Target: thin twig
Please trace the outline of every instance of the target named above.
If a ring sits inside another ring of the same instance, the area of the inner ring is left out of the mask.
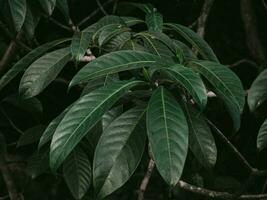
[[[70,27],[65,25],[53,18],[49,16],[45,15],[43,16],[45,17],[53,23],[59,27],[66,30],[70,32],[73,32],[72,28],[70,28]]]
[[[108,15],[108,13],[107,13],[102,5],[99,0],[96,0],[98,6],[104,15]]]
[[[155,164],[153,160],[151,158],[148,165],[147,171],[141,183],[138,193],[138,200],[143,200],[144,198],[144,194],[146,190],[148,184],[152,173],[155,166]]]
[[[117,10],[119,0],[115,0],[112,11],[112,14],[115,14]]]
[[[254,169],[248,162],[244,157],[236,148],[224,135],[211,121],[207,119],[207,121],[217,134],[231,150],[242,163],[250,172],[254,171]]]
[[[180,188],[191,193],[197,194],[203,196],[211,198],[223,199],[227,200],[232,199],[236,196],[233,194],[231,194],[227,192],[221,192],[203,188],[202,187],[198,187],[190,184],[181,180],[180,180],[177,185]],[[242,195],[236,198],[236,199],[240,199],[249,200],[256,199],[267,198],[267,194],[254,194],[252,195]]]
[[[100,8],[98,8],[96,9],[81,21],[78,23],[78,25],[79,27],[83,25],[93,17],[100,11],[101,11]],[[113,2],[115,0],[109,0],[105,2],[102,4],[102,7],[104,7]]]
[[[254,61],[247,59],[243,58],[245,59],[242,59],[232,64],[228,65],[229,68],[232,68],[238,66],[243,63],[247,63],[255,67],[259,67],[258,66]]]

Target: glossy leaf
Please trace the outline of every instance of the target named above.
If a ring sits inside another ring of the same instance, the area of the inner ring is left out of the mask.
[[[207,103],[207,99],[206,90],[203,82],[202,81],[200,76],[191,69],[178,64],[169,67],[163,68],[162,67],[163,70],[168,72],[169,77],[170,77],[176,82],[184,87],[193,98],[196,103],[198,104],[201,109],[204,109]]]
[[[101,46],[115,36],[123,32],[129,31],[130,29],[119,24],[112,24],[109,26],[107,26],[102,29],[100,35],[99,33],[98,42],[99,46]]]
[[[72,104],[66,108],[63,112],[50,122],[48,126],[46,128],[41,137],[39,142],[38,149],[39,149],[48,142],[52,139],[53,135],[55,132],[55,131],[59,124],[61,122],[65,115],[69,110],[72,106],[74,104]]]
[[[195,48],[196,48],[203,58],[211,61],[218,62],[219,62],[216,56],[211,48],[207,43],[206,41],[202,39],[199,35],[190,29],[184,26],[178,24],[168,23],[167,22],[166,26],[172,29],[177,32],[183,37]]]
[[[84,151],[78,146],[71,153],[65,161],[63,165],[63,175],[68,187],[72,194],[75,199],[82,199],[85,194],[89,188],[91,183],[91,175],[92,177],[91,170],[91,165],[88,157]]]
[[[171,186],[175,186],[179,180],[182,174],[188,149],[188,128],[186,118],[180,106],[174,97],[165,89],[162,86],[155,90],[150,99],[147,111],[147,124],[148,136],[151,148],[152,153],[158,170],[161,175],[166,182]]]
[[[185,105],[185,109],[187,117],[187,120],[189,128],[189,146],[195,156],[195,157],[202,165],[203,166],[208,169],[212,168],[216,163],[217,157],[217,150],[214,138],[208,125],[205,120],[205,119],[201,113],[188,105]]]
[[[149,31],[162,32],[163,26],[163,18],[161,14],[155,11],[152,12],[148,13],[147,12],[145,19]]]
[[[68,61],[69,61],[71,57],[69,48],[64,48],[49,53],[40,58],[33,63],[25,72],[21,80],[19,88],[20,94],[24,98],[29,98],[38,95],[44,89],[53,81],[63,68]]]
[[[243,110],[245,102],[245,93],[240,80],[230,69],[222,65],[215,62],[205,61],[192,61],[195,70],[202,74],[212,85],[216,94],[223,100],[232,118],[233,122],[234,131],[238,130],[240,126],[240,116]]]
[[[118,106],[113,108],[108,111],[103,115],[102,120],[102,125],[104,131],[108,126],[109,125],[123,112],[123,106],[121,105]]]
[[[131,39],[131,33],[127,31],[126,32],[122,32],[118,34],[112,38],[105,44],[102,47],[103,50],[107,52],[111,52],[115,51],[122,50],[125,43]]]
[[[125,23],[128,27],[130,27],[140,23],[144,23],[144,21],[138,18],[134,17],[121,17],[121,18]]]
[[[70,84],[70,87],[87,81],[91,79],[98,78],[104,76],[108,74],[112,74],[123,71],[140,68],[154,64],[158,59],[158,57],[152,54],[140,51],[126,50],[121,50],[123,51],[118,51],[107,54],[104,55],[94,60],[86,65],[75,75]]]
[[[78,61],[85,55],[86,51],[89,47],[92,34],[88,31],[83,31],[81,32],[76,32],[73,37],[71,45],[71,49],[72,57],[76,60]]]
[[[42,45],[33,50],[25,56],[18,61],[8,72],[1,77],[0,82],[0,90],[4,88],[11,80],[15,78],[18,74],[24,70],[33,62],[47,51],[54,47],[67,41],[69,41],[69,39],[59,39],[61,40],[56,40]]]
[[[9,5],[10,9],[14,24],[15,28],[16,31],[19,32],[23,25],[25,20],[27,9],[27,5],[26,0],[7,0],[9,1]]]
[[[264,71],[260,73],[258,77],[255,79],[250,88],[248,94],[248,104],[251,111],[255,111],[255,109],[263,103],[267,98],[267,69],[264,70]]]
[[[17,147],[23,146],[27,145],[32,144],[38,141],[43,133],[44,129],[45,131],[45,126],[41,125],[36,125],[38,126],[35,126],[25,131],[23,135],[21,135],[17,143]]]
[[[39,2],[44,11],[49,15],[52,15],[54,9],[56,5],[56,0],[39,0]]]
[[[72,107],[66,114],[58,126],[53,136],[50,148],[50,165],[53,170],[56,170],[80,141],[90,130],[102,117],[105,112],[110,109],[115,102],[121,97],[128,92],[129,89],[142,83],[144,83],[140,81],[121,81],[123,82],[118,82],[99,88],[88,94],[81,97]]]
[[[260,129],[257,137],[257,147],[260,151],[264,149],[265,147],[266,149],[267,143],[267,120],[265,120]]]
[[[108,195],[112,193],[123,185],[131,176],[134,172],[138,165],[141,159],[144,150],[146,138],[146,130],[144,124],[144,119],[145,107],[142,106],[133,108],[124,113],[114,120],[105,130],[100,138],[99,142],[96,148],[95,153],[93,167],[93,174],[94,186],[98,195],[97,196],[98,199],[103,199]]]

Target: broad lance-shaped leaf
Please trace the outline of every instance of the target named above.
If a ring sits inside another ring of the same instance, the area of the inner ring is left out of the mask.
[[[267,69],[266,69],[262,72],[261,72],[259,76],[255,79],[250,88],[248,94],[248,104],[251,111],[255,111],[255,109],[263,103],[267,98]]]
[[[195,48],[196,48],[203,58],[211,61],[218,62],[219,62],[216,56],[211,48],[207,43],[206,41],[202,39],[199,35],[190,29],[184,26],[178,24],[168,23],[164,25],[168,26],[167,27],[172,29],[177,32],[183,37]]]
[[[91,175],[92,177],[91,170],[91,165],[88,157],[81,147],[77,146],[71,153],[67,158],[63,164],[63,175],[68,187],[72,194],[75,199],[82,199],[85,194],[89,188],[91,183]]]
[[[47,51],[52,48],[58,45],[70,40],[71,39],[59,39],[61,40],[56,40],[42,45],[33,50],[25,56],[22,58],[13,66],[11,68],[8,72],[1,77],[0,82],[0,90],[4,88],[7,84],[21,72],[24,70],[33,62]]]
[[[109,26],[107,26],[102,29],[101,30],[101,31],[98,38],[98,42],[99,46],[101,46],[117,35],[123,32],[129,31],[131,30],[127,27],[123,26],[120,24],[112,24]]]
[[[209,127],[206,122],[205,119],[201,113],[192,107],[189,107],[189,105],[185,105],[184,107],[186,112],[187,120],[189,128],[189,146],[195,156],[195,157],[202,165],[203,166],[208,169],[213,167],[216,163],[217,157],[217,150],[214,138]]]
[[[97,195],[97,199],[102,199],[124,185],[134,172],[138,165],[142,157],[145,145],[146,139],[146,133],[144,116],[145,110],[146,110],[144,106],[139,106],[129,110],[121,115],[117,118],[106,128],[101,137],[96,148],[95,153],[93,165],[93,175],[94,187],[96,190]]]
[[[103,130],[105,130],[111,122],[112,123],[123,111],[123,106],[121,105],[118,106],[113,108],[108,111],[103,115],[102,120],[102,124]]]
[[[131,89],[133,87],[145,83],[141,81],[122,81],[118,82],[104,86],[95,90],[88,94],[81,97],[71,108],[66,114],[58,126],[53,136],[50,148],[50,165],[53,170],[56,170],[69,154],[75,147],[80,141],[90,130],[102,117],[104,113],[112,107],[112,105]]]
[[[69,87],[88,81],[88,80],[105,76],[108,74],[113,74],[118,72],[125,71],[133,69],[141,68],[145,66],[150,66],[155,63],[159,59],[158,56],[148,53],[142,51],[126,50],[121,50],[123,51],[118,51],[107,54],[104,55],[94,60],[83,67],[74,77],[71,82]]]
[[[75,57],[75,60],[79,61],[84,55],[89,46],[92,34],[89,32],[83,31],[81,32],[76,32],[73,37],[71,45],[71,52],[74,59]]]
[[[146,23],[148,27],[148,30],[151,31],[162,32],[163,26],[163,18],[161,14],[155,11],[154,11],[147,13],[145,17]]]
[[[39,2],[44,11],[49,15],[52,15],[54,9],[56,5],[56,0],[39,0]]]
[[[38,95],[44,89],[53,81],[63,68],[70,59],[71,57],[69,48],[64,48],[49,53],[40,58],[33,63],[25,72],[21,80],[19,88],[20,94],[24,98],[29,98]]]
[[[260,150],[264,150],[262,149],[266,148],[267,144],[267,118],[262,125],[259,131],[257,138],[257,148]]]
[[[240,116],[243,110],[245,102],[245,93],[240,80],[230,69],[222,65],[215,62],[207,61],[192,61],[193,68],[203,75],[212,85],[216,94],[223,100],[232,118],[234,131],[238,130],[240,126]]]
[[[172,66],[164,68],[160,68],[166,71],[167,71],[169,76],[175,81],[183,86],[193,98],[195,102],[199,105],[201,109],[205,108],[207,102],[207,98],[206,91],[204,84],[199,75],[195,73],[192,69],[185,67],[179,64],[177,64]]]
[[[186,118],[180,106],[174,97],[165,89],[162,86],[155,90],[150,99],[147,111],[147,124],[148,136],[151,147],[151,150],[158,170],[161,175],[166,182],[171,186],[175,186],[179,180],[182,174],[188,149],[188,127],[187,123]]]
[[[7,0],[9,1],[9,5],[10,9],[14,24],[16,31],[19,32],[24,23],[25,17],[26,17],[27,5],[26,0]]]
[[[69,106],[60,114],[54,119],[52,120],[46,128],[41,137],[38,145],[38,149],[41,149],[41,147],[52,139],[53,135],[55,132],[55,131],[59,124],[61,122],[65,115],[73,105],[74,103]]]

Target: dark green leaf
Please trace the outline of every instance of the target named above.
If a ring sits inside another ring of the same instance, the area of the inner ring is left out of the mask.
[[[169,27],[177,32],[189,42],[193,47],[197,49],[203,58],[211,61],[218,62],[219,62],[216,56],[213,51],[207,43],[207,42],[203,40],[200,36],[190,29],[184,26],[178,24],[168,23],[169,24],[164,24],[168,27]]]
[[[260,129],[259,132],[257,139],[257,147],[259,150],[263,150],[267,145],[267,120],[265,120]]]
[[[243,110],[245,102],[245,93],[240,80],[230,69],[222,65],[215,62],[207,61],[192,61],[194,68],[200,73],[213,85],[214,91],[224,102],[231,116],[233,121],[234,131],[238,130],[240,126],[240,116]]]
[[[204,109],[207,103],[207,99],[206,90],[203,82],[202,81],[200,76],[191,69],[178,64],[169,67],[163,68],[162,67],[163,70],[168,72],[169,77],[170,77],[175,81],[183,86],[193,98],[195,102],[199,105],[201,109]]]
[[[100,138],[99,142],[96,148],[95,153],[93,167],[94,182],[94,186],[98,195],[98,199],[103,199],[108,195],[112,193],[123,185],[131,176],[137,167],[141,159],[144,150],[146,138],[146,130],[143,122],[145,122],[143,117],[145,112],[145,107],[136,107],[127,111],[114,120],[105,130]]]
[[[24,98],[29,98],[38,95],[44,89],[53,81],[63,68],[68,61],[69,61],[71,57],[69,48],[64,48],[49,53],[40,58],[33,63],[25,72],[21,80],[19,88],[20,94]]]
[[[165,181],[172,186],[175,186],[179,180],[182,174],[188,149],[188,128],[186,118],[180,106],[174,97],[166,90],[161,86],[153,93],[149,102],[147,113],[147,124],[148,136],[151,147],[152,152],[157,168],[159,172]]]
[[[264,71],[260,73],[260,75],[256,78],[252,84],[250,89],[248,93],[248,104],[251,111],[255,111],[255,109],[263,103],[267,98],[267,69],[264,70]]]
[[[113,108],[108,111],[103,115],[102,120],[102,125],[104,131],[112,121],[113,123],[113,120],[117,118],[123,111],[123,106],[121,105],[118,106]]]
[[[145,19],[149,31],[162,32],[163,26],[163,18],[161,14],[155,11],[153,11],[148,13],[147,12]]]
[[[0,90],[4,88],[7,84],[21,72],[27,68],[30,64],[47,51],[56,46],[70,40],[71,39],[59,39],[61,40],[57,40],[44,44],[33,50],[25,56],[18,61],[8,72],[1,77],[0,82]]]
[[[113,52],[102,56],[94,60],[86,65],[75,75],[70,84],[70,87],[87,81],[91,79],[98,78],[104,76],[108,74],[113,74],[118,72],[125,71],[133,69],[141,68],[145,66],[148,66],[155,63],[158,59],[158,57],[152,54],[140,51],[127,50],[123,50],[121,51]]]
[[[208,169],[213,167],[215,165],[217,158],[217,151],[216,144],[210,129],[205,120],[205,119],[202,114],[193,108],[188,105],[185,105],[185,109],[187,116],[187,120],[189,127],[189,146],[196,158],[202,165],[203,166]]]
[[[82,199],[85,194],[89,188],[91,183],[91,165],[88,157],[84,151],[78,146],[77,146],[66,159],[63,165],[63,175],[66,182],[72,194],[75,199]]]
[[[56,170],[74,148],[80,141],[90,130],[102,117],[105,112],[110,109],[115,102],[121,97],[128,92],[129,89],[142,83],[141,81],[120,81],[97,89],[90,93],[86,95],[81,97],[71,108],[66,114],[58,126],[53,136],[50,149],[50,165],[53,170]]]
[[[68,1],[69,0],[56,0],[56,5],[57,7],[64,16],[65,17],[67,22],[69,22],[70,18],[69,10]]]
[[[89,47],[92,34],[88,31],[84,31],[80,32],[76,32],[73,37],[71,45],[71,52],[74,59],[78,61],[85,55],[86,51]]]
[[[49,15],[52,15],[54,9],[56,5],[56,0],[39,0],[39,2],[44,11]]]
[[[23,25],[25,20],[27,9],[27,5],[26,0],[8,0],[9,2],[10,9],[14,24],[15,28],[16,31],[19,32]]]

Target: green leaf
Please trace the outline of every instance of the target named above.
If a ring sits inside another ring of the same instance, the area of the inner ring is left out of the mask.
[[[158,57],[152,54],[140,51],[126,50],[120,50],[122,51],[111,52],[113,53],[106,54],[94,60],[83,67],[74,77],[71,82],[69,87],[85,82],[91,79],[98,78],[104,76],[108,74],[113,74],[118,72],[141,68],[145,66],[148,66],[154,64],[158,59]]]
[[[147,124],[148,136],[151,147],[152,152],[157,168],[159,172],[165,181],[172,186],[175,186],[179,180],[182,174],[188,149],[188,128],[186,118],[180,106],[174,97],[166,90],[161,86],[156,90],[155,90],[150,99],[147,111]]]
[[[91,33],[86,31],[81,31],[83,32],[76,32],[73,37],[71,44],[71,50],[72,56],[76,61],[80,61],[80,60],[85,54],[87,49],[89,48],[90,42],[92,35]]]
[[[265,69],[265,70],[261,72],[257,78],[255,79],[250,88],[248,94],[248,104],[251,111],[255,111],[257,107],[261,105],[267,98],[267,69]]]
[[[106,43],[111,39],[117,35],[123,32],[125,32],[131,30],[127,27],[125,27],[119,24],[112,24],[109,26],[105,26],[101,31],[98,38],[98,42],[99,46],[101,46]]]
[[[63,68],[70,59],[71,57],[69,48],[64,48],[49,53],[40,58],[33,63],[25,72],[21,80],[19,88],[20,96],[21,94],[23,98],[29,98],[38,95],[44,89],[53,81]]]
[[[31,8],[29,4],[27,4],[27,10],[24,24],[24,28],[28,36],[32,39],[35,33],[35,29],[39,22],[40,18],[40,15],[37,10],[36,12],[34,9],[36,8]]]
[[[34,143],[38,141],[43,133],[44,129],[45,131],[45,126],[41,125],[36,125],[38,126],[35,126],[25,131],[23,135],[21,135],[17,143],[17,147],[28,145]]]
[[[52,15],[54,9],[56,5],[56,0],[39,0],[39,2],[44,11],[49,15]]]
[[[111,52],[116,51],[123,49],[124,44],[131,39],[131,33],[129,32],[122,32],[110,39],[107,43],[102,46],[102,49],[107,52]]]
[[[149,31],[162,32],[163,26],[163,18],[161,14],[155,11],[154,11],[147,13],[145,17],[146,25],[147,23],[148,29]]]
[[[19,32],[23,25],[25,20],[27,9],[27,5],[26,0],[8,0],[9,2],[10,9],[14,24],[15,28],[16,31]]]
[[[128,27],[130,27],[140,23],[144,23],[144,21],[138,18],[134,17],[121,17],[121,18],[125,23]]]
[[[168,67],[164,68],[160,68],[168,72],[169,77],[170,77],[176,82],[182,85],[188,92],[193,98],[195,102],[199,105],[201,109],[204,109],[207,103],[207,99],[206,90],[203,82],[202,81],[200,76],[191,69],[178,64]]]
[[[211,61],[218,62],[219,62],[216,56],[211,48],[207,43],[206,41],[202,39],[199,35],[190,29],[184,26],[178,24],[168,23],[167,22],[166,26],[172,29],[182,36],[186,40],[195,48],[196,48],[203,58]]]
[[[112,123],[123,111],[123,106],[121,105],[118,106],[113,108],[108,111],[103,115],[102,120],[102,124],[103,130],[105,130],[111,122]]]
[[[260,151],[264,149],[265,147],[266,149],[267,143],[267,119],[266,119],[260,128],[259,133],[257,137],[257,147]]]
[[[91,170],[91,165],[88,157],[84,151],[78,146],[77,146],[66,159],[63,165],[63,175],[68,187],[72,194],[75,199],[82,199],[85,194],[89,188],[91,183],[91,175],[92,177]]]
[[[33,50],[25,56],[18,61],[8,72],[1,77],[0,82],[0,90],[4,88],[7,84],[21,72],[24,70],[33,62],[47,51],[56,46],[70,40],[71,39],[59,39],[61,40],[56,40],[42,45]]]
[[[71,105],[66,108],[63,112],[50,122],[48,126],[46,128],[41,137],[39,142],[38,149],[41,149],[42,146],[52,139],[53,135],[55,132],[55,131],[59,124],[61,122],[65,115],[73,105],[72,103]]]
[[[70,19],[69,8],[68,4],[68,0],[56,0],[56,6],[64,16],[65,17],[67,22],[69,22]]]
[[[215,62],[207,61],[192,61],[195,71],[196,69],[200,73],[213,85],[214,91],[224,102],[232,118],[233,122],[234,131],[238,130],[240,126],[240,116],[243,110],[245,102],[245,93],[240,80],[230,69],[222,65]]]
[[[32,179],[34,179],[43,173],[47,170],[49,169],[49,149],[41,149],[43,150],[36,151],[29,159],[27,163],[26,172]]]
[[[216,163],[217,157],[217,150],[214,138],[209,127],[206,122],[204,116],[198,111],[192,107],[188,105],[184,105],[187,117],[188,127],[189,125],[189,146],[195,156],[195,157],[202,165],[203,166],[208,169],[212,168]]]
[[[96,148],[95,153],[93,165],[93,175],[94,187],[98,195],[97,198],[102,199],[124,185],[134,172],[138,165],[142,157],[143,152],[145,147],[146,139],[146,135],[144,115],[145,111],[146,111],[144,106],[140,106],[131,109],[121,115],[112,122],[105,130],[100,138],[99,142]]]
[[[88,94],[81,97],[72,107],[66,114],[58,126],[53,136],[50,148],[50,165],[53,170],[56,170],[74,148],[80,141],[90,130],[102,117],[105,112],[110,109],[115,102],[121,97],[128,92],[129,89],[144,82],[141,81],[121,81],[99,88]]]

